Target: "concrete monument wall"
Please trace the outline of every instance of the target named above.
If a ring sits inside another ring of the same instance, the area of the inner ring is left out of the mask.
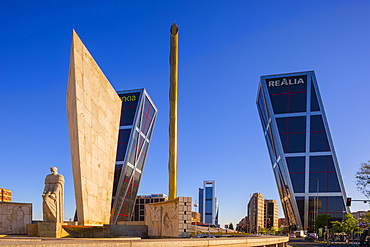
[[[24,203],[4,202],[0,202],[0,234],[27,234],[27,225],[32,223],[32,203]]]
[[[191,237],[191,211],[192,197],[179,197],[172,200],[157,203],[147,204],[145,206],[145,223],[148,227],[148,237]]]
[[[116,92],[74,30],[73,32],[68,84],[67,93],[67,107],[73,174],[77,211],[78,221],[80,225],[100,225],[109,223],[111,207],[113,183],[119,126],[121,107],[122,103]]]

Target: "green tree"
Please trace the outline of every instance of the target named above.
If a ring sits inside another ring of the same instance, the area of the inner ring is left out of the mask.
[[[368,223],[370,223],[370,212],[367,212],[364,217],[363,220],[363,222]]]
[[[347,213],[345,216],[345,220],[343,226],[343,231],[347,233],[351,233],[355,230],[356,224],[358,221],[351,215],[353,214]]]
[[[234,230],[233,224],[231,223],[230,223],[228,228],[232,230]]]
[[[360,227],[355,227],[354,233],[357,234],[361,234],[363,231],[364,230]]]
[[[320,214],[316,216],[315,221],[315,228],[316,232],[319,228],[324,228],[326,225],[327,227],[328,221],[331,217],[332,219],[331,215],[327,214]]]
[[[367,162],[369,163],[363,163],[360,165],[360,169],[357,172],[355,177],[356,179],[356,183],[357,189],[363,193],[367,198],[370,198],[370,161]]]
[[[278,226],[278,230],[279,234],[282,234],[283,230],[283,228],[279,227]]]
[[[276,229],[273,227],[271,227],[270,230],[270,234],[275,235],[276,233]]]
[[[259,232],[261,234],[266,234],[267,230],[266,232],[266,229],[263,227],[262,226]]]
[[[334,233],[341,233],[342,231],[342,223],[338,221],[334,221],[333,220],[332,225],[334,229]]]

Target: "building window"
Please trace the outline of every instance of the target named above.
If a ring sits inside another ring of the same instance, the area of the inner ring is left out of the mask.
[[[277,118],[276,120],[280,135],[280,137],[283,147],[285,153],[301,153],[305,152],[306,142],[306,117],[295,117]]]

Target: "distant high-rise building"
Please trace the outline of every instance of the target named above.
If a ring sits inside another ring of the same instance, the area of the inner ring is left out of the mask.
[[[11,202],[11,191],[6,189],[0,188],[0,202]]]
[[[219,216],[216,217],[216,211],[218,211],[218,205],[216,209],[215,185],[215,181],[204,181],[204,187],[199,189],[199,207],[200,219],[201,223],[207,224],[216,225],[216,219]]]
[[[264,200],[261,194],[259,193],[254,193],[249,201],[247,209],[248,214],[249,226],[249,232],[252,233],[259,233],[260,229],[265,226],[265,220],[264,222],[265,217],[264,208]]]
[[[203,205],[204,194],[204,190],[203,188],[199,188],[199,206],[200,222],[202,223],[204,222],[203,213],[204,205],[203,207],[204,203]]]
[[[122,101],[122,107],[118,141],[116,162],[113,189],[112,217],[111,224],[117,224],[118,221],[130,221],[133,211],[144,166],[157,114],[157,110],[145,89],[122,91],[117,92]]]
[[[257,105],[270,158],[287,224],[294,229],[312,229],[315,216],[319,214],[329,214],[340,221],[349,210],[345,205],[346,199],[346,194],[328,125],[316,78],[313,71],[306,72],[261,76],[257,99]]]
[[[150,195],[140,195],[136,197],[136,201],[133,214],[132,215],[131,221],[145,221],[145,205],[147,204],[160,202],[167,201],[168,199],[167,195],[163,194],[152,194]]]
[[[264,200],[264,211],[265,215],[264,218],[265,224],[265,228],[268,228],[268,224],[270,228],[273,227],[277,230],[278,228],[278,205],[275,200]],[[269,220],[269,225],[268,223]]]

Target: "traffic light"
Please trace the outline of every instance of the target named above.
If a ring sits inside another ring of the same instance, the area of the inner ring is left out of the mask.
[[[268,218],[267,223],[267,229],[270,229],[270,220]]]
[[[351,198],[347,198],[346,206],[351,206]]]

